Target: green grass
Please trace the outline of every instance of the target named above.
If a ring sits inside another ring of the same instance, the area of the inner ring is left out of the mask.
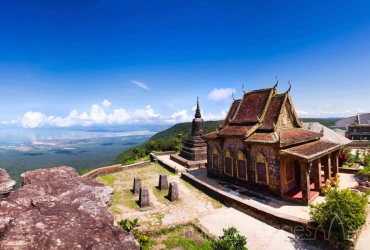
[[[210,196],[211,202],[212,204],[214,209],[219,209],[225,206],[222,204],[222,203],[215,199],[211,197]]]
[[[194,227],[190,225],[180,225],[170,228],[165,228],[160,231],[155,233],[151,233],[147,234],[150,240],[148,244],[142,248],[144,250],[151,249],[153,246],[161,244],[165,245],[167,247],[164,249],[170,249],[181,246],[186,250],[210,250],[212,249],[208,240],[207,237]],[[182,235],[186,230],[190,230],[195,235],[203,242],[200,246],[190,238],[186,236]]]
[[[159,202],[165,204],[166,204],[166,200],[165,196],[169,195],[168,194],[168,190],[162,190],[162,191],[157,188],[158,187],[153,187],[153,193],[156,197],[158,201]]]
[[[114,184],[115,178],[112,174],[106,174],[108,175],[103,175],[97,178],[101,180],[101,183],[102,181],[104,185],[109,186],[113,188],[114,188]]]
[[[136,199],[133,199],[133,195],[131,191],[129,190],[124,190],[121,197],[122,199],[118,200],[117,202],[118,204],[122,202],[123,199],[123,204],[123,205],[130,208],[135,209],[137,209]]]

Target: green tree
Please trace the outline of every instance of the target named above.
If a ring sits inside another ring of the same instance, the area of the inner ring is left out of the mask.
[[[311,218],[324,228],[329,231],[329,239],[334,245],[348,250],[351,246],[351,243],[347,239],[351,232],[358,230],[360,226],[364,224],[366,220],[366,207],[368,202],[366,194],[360,195],[356,193],[352,193],[349,189],[340,190],[335,188],[333,189],[329,189],[326,194],[326,201],[315,205],[310,205],[310,213]]]
[[[137,159],[139,155],[140,149],[136,146],[135,146],[131,148],[131,150],[133,154],[135,159]]]
[[[246,248],[247,241],[246,237],[240,235],[236,228],[234,227],[230,227],[227,229],[223,229],[224,235],[219,237],[219,240],[211,240],[211,245],[212,249],[217,250],[248,250],[247,246]]]

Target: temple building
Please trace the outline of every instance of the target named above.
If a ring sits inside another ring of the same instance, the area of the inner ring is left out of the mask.
[[[201,138],[201,134],[203,134],[205,130],[204,129],[204,122],[202,118],[201,119],[201,114],[199,106],[199,101],[197,97],[197,105],[195,115],[195,117],[192,122],[192,128],[191,137],[185,140],[179,155],[171,155],[171,159],[175,161],[188,168],[194,168],[205,167],[206,162],[207,158],[207,145],[205,141]]]
[[[256,90],[249,92],[244,91],[242,99],[233,101],[223,124],[219,129],[202,137],[207,143],[207,175],[252,190],[275,196],[301,204],[308,205],[310,201],[319,195],[324,180],[332,178],[338,171],[338,156],[341,145],[332,141],[320,140],[323,136],[323,129],[319,132],[314,132],[303,128],[294,108],[292,100],[289,94],[291,87],[284,93],[277,94],[276,90],[277,82],[274,87]]]

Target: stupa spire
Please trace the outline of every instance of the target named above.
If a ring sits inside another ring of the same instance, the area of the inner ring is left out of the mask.
[[[201,114],[199,106],[199,100],[197,95],[197,108],[196,109],[195,118],[201,118]]]

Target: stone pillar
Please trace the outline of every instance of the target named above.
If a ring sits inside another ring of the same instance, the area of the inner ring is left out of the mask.
[[[304,205],[308,205],[308,203],[310,195],[310,181],[309,177],[308,166],[306,162],[301,161],[300,164],[300,173],[301,183],[302,197],[302,201]]]
[[[312,169],[312,173],[314,180],[314,186],[316,191],[320,191],[321,189],[322,182],[321,181],[321,160],[320,158],[313,161]]]
[[[324,166],[323,166],[324,168],[324,182],[328,179],[330,179],[331,175],[331,158],[330,153],[329,155],[325,155],[323,158],[324,164],[323,162]]]
[[[338,160],[339,154],[339,150],[334,152],[333,151],[331,159],[332,163],[332,171],[335,178],[335,176],[338,172],[339,174],[339,158]]]
[[[134,179],[133,192],[134,195],[139,195],[141,186],[141,179],[139,177],[135,177]]]
[[[141,187],[140,190],[139,203],[138,201],[139,205],[141,211],[146,210],[152,209],[151,208],[149,194],[148,188],[146,187]]]
[[[176,182],[171,182],[170,184],[168,196],[169,201],[173,202],[174,201],[179,199],[179,192],[178,187]]]
[[[159,190],[164,191],[162,190],[167,190],[168,188],[168,184],[167,175],[163,174],[160,174],[159,177],[159,187],[158,185]]]

